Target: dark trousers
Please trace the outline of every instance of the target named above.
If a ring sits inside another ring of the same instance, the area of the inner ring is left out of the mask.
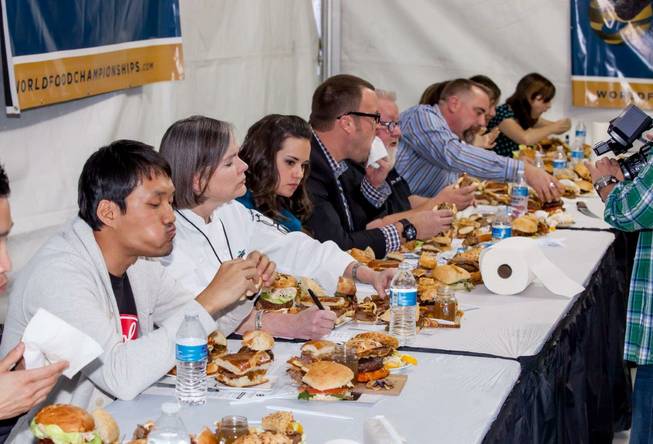
[[[638,366],[636,376],[633,396],[632,427],[630,435],[630,444],[653,444],[653,365]]]

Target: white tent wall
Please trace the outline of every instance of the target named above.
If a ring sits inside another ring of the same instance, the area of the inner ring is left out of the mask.
[[[19,117],[0,116],[0,162],[4,165],[11,180],[11,203],[15,225],[9,244],[15,269],[19,269],[54,229],[76,213],[77,180],[84,161],[97,148],[119,138],[135,139],[157,146],[166,128],[175,120],[194,114],[202,114],[233,122],[240,142],[250,124],[264,115],[271,113],[295,114],[308,118],[311,95],[318,82],[317,69],[318,37],[311,0],[180,0],[185,80],[161,83],[27,111]],[[0,321],[4,318],[3,304],[6,298],[0,296]]]
[[[494,80],[502,90],[502,102],[511,95],[519,79],[529,72],[539,72],[551,80],[557,89],[552,108],[545,116],[550,119],[566,116],[588,122],[606,122],[619,114],[617,109],[576,108],[571,106],[570,0],[340,0],[341,50],[340,71],[364,77],[379,88],[397,91],[400,110],[416,105],[423,90],[432,83],[459,77],[469,77],[476,74],[485,74]]]

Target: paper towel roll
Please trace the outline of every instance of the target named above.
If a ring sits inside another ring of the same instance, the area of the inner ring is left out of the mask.
[[[498,244],[483,251],[480,256],[480,269],[485,286],[494,293],[508,295],[520,293],[526,289],[535,278],[534,274],[531,271],[521,249],[508,246],[500,246]]]
[[[522,293],[535,278],[539,279],[550,291],[558,295],[572,297],[585,289],[569,278],[545,256],[535,240],[529,238],[513,237],[501,241],[490,248],[483,251],[480,257],[480,269],[485,286],[494,293],[505,295]]]

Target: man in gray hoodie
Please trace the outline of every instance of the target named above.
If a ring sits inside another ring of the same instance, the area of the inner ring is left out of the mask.
[[[172,202],[174,190],[169,165],[152,147],[133,141],[120,140],[100,149],[87,160],[79,180],[79,216],[44,245],[21,271],[12,289],[0,356],[12,349],[20,340],[27,324],[38,308],[42,307],[94,338],[103,347],[104,353],[71,379],[61,378],[44,403],[70,403],[86,408],[101,406],[115,399],[132,399],[166,373],[175,363],[175,336],[185,314],[197,314],[206,332],[216,329],[215,318],[219,312],[248,292],[255,291],[259,278],[265,282],[273,280],[274,266],[264,255],[254,252],[246,258],[225,262],[207,288],[198,295],[188,294],[170,277],[160,263],[145,258],[165,256],[171,252],[175,230]],[[28,426],[33,414],[43,405],[38,405],[22,418],[11,432],[10,442],[32,441]]]

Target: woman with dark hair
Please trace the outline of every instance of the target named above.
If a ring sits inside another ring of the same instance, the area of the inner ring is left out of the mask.
[[[518,145],[522,144],[529,145],[534,144],[553,134],[562,134],[570,129],[570,120],[566,118],[555,121],[548,121],[540,116],[551,107],[551,102],[555,94],[555,87],[548,79],[537,73],[531,73],[522,78],[518,83],[515,91],[512,96],[507,99],[505,104],[496,108],[496,116],[488,123],[488,130],[498,126],[501,132],[494,149],[498,154],[505,156],[512,156],[512,152],[518,149]]]
[[[450,81],[444,81],[431,84],[424,90],[419,100],[418,104],[423,105],[429,105],[434,106],[438,104],[440,99],[441,94],[444,89],[449,82]]]
[[[312,205],[304,186],[305,180],[310,170],[310,146],[311,130],[309,124],[300,117],[274,114],[264,117],[250,127],[241,147],[239,155],[248,165],[246,172],[248,192],[237,200],[248,208],[256,210],[282,225],[289,231],[301,231],[303,222],[307,220],[310,214]]]
[[[234,199],[246,193],[246,176],[247,164],[240,159],[238,147],[230,124],[203,116],[195,116],[175,122],[166,132],[161,143],[160,152],[170,164],[175,191],[176,235],[172,253],[161,261],[188,291],[202,290],[220,267],[238,263],[249,254],[257,252],[267,255],[281,272],[315,278],[329,294],[334,292],[339,277],[344,276],[372,285],[383,295],[392,277],[392,272],[378,273],[360,264],[332,242],[321,243],[302,233],[273,228],[279,224],[256,211],[248,209]],[[336,318],[335,312],[313,308],[294,314],[255,310],[252,301],[244,299],[229,306],[218,320],[219,329],[226,335],[236,331],[240,333],[256,329],[263,329],[276,336],[303,338],[316,338],[329,334]]]

